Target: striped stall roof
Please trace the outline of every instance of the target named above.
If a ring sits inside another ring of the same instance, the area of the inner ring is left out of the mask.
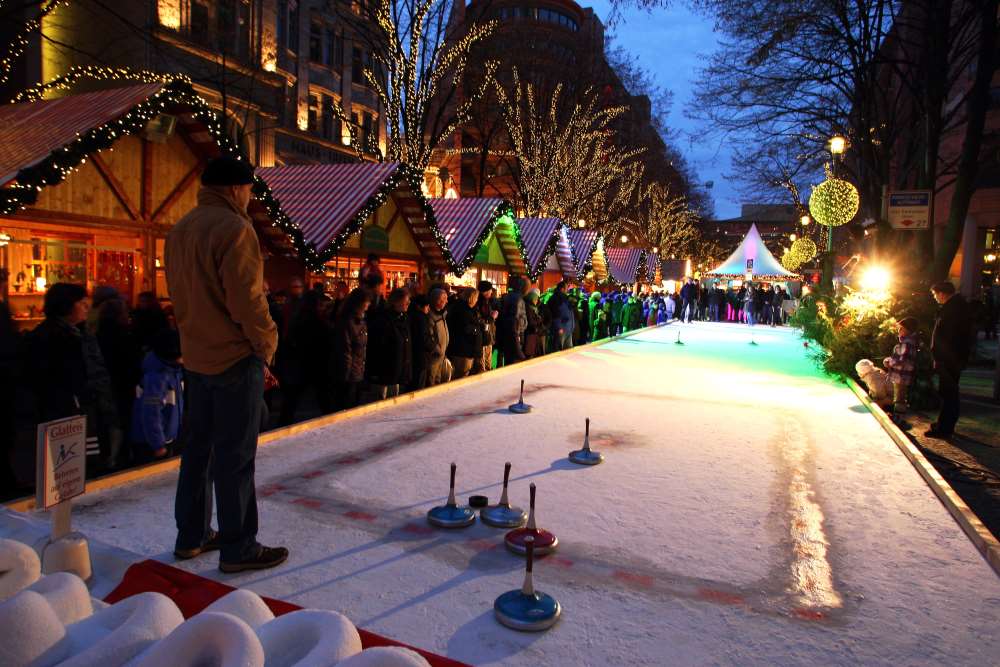
[[[134,108],[158,93],[165,87],[165,83],[152,83],[72,95],[56,99],[5,105],[0,106],[0,185],[6,184],[14,179],[19,171],[37,164],[50,156],[53,152],[71,144],[88,131],[103,126],[124,116]]]
[[[513,222],[499,221],[494,230],[495,235],[503,253],[510,272],[524,275],[528,273],[527,266],[526,249],[523,243],[519,227]]]
[[[501,198],[471,198],[438,198],[428,199],[438,227],[444,239],[454,263],[450,268],[454,271],[468,265],[495,226],[497,217],[511,207]]]
[[[611,277],[615,282],[623,284],[632,284],[636,282],[642,257],[642,250],[635,248],[612,247],[605,250],[609,272]]]
[[[646,253],[645,280],[650,283],[658,282],[658,279],[661,274],[661,265],[659,255],[650,251]]]
[[[568,280],[577,280],[578,276],[573,259],[573,249],[568,236],[568,232],[566,226],[561,226],[558,230],[558,236],[556,244],[555,256],[561,272],[564,278]]]
[[[426,216],[425,201],[419,192],[414,192],[402,174],[400,164],[395,162],[379,163],[366,162],[308,165],[292,165],[258,169],[257,173],[270,189],[281,209],[302,232],[304,241],[314,247],[321,256],[328,256],[338,251],[350,236],[362,230],[367,218],[366,209],[379,203],[379,194],[392,196],[408,225],[425,259],[436,268],[448,268],[445,251],[436,240],[433,216]]]
[[[568,229],[567,234],[572,253],[572,258],[576,274],[578,278],[582,278],[587,272],[592,263],[592,257],[597,249],[599,237],[597,230],[591,229],[580,229]]]
[[[529,278],[534,281],[544,269],[545,261],[559,238],[559,229],[561,222],[559,218],[518,218],[515,223],[520,227],[522,241],[528,261],[527,272]]]

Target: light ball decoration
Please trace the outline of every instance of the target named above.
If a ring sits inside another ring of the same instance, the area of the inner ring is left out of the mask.
[[[800,263],[806,263],[813,259],[817,254],[818,249],[816,244],[812,239],[803,237],[795,240],[792,244],[789,253],[793,255],[798,259]]]
[[[780,260],[783,267],[787,270],[793,272],[799,268],[802,262],[796,254],[788,250],[786,250],[783,254]]]
[[[849,223],[858,212],[860,204],[860,196],[856,187],[845,180],[829,177],[813,189],[809,199],[809,209],[812,216],[818,223],[828,226],[839,226]]]

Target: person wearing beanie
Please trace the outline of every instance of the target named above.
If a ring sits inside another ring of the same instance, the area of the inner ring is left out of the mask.
[[[472,372],[479,373],[492,370],[493,366],[493,350],[496,343],[496,321],[499,314],[500,307],[495,295],[494,285],[489,280],[483,280],[478,283],[479,298],[476,306],[481,323],[482,343],[482,350],[479,358],[475,360]]]
[[[263,261],[258,238],[247,213],[254,170],[246,160],[224,157],[211,160],[203,172],[196,207],[179,220],[167,235],[165,247],[166,276],[184,354],[188,410],[175,506],[178,533],[174,554],[179,559],[193,558],[207,551],[220,550],[219,570],[232,572],[273,567],[287,560],[287,548],[262,546],[257,540],[258,524],[254,477],[257,440],[262,416],[265,368],[271,362],[277,348],[277,328],[271,317],[263,285]],[[211,530],[212,494],[209,485],[214,480],[219,532]]]

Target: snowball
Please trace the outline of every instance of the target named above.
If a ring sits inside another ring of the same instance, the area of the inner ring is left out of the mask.
[[[52,608],[61,622],[66,625],[71,624],[88,617],[93,613],[92,599],[85,583],[78,576],[65,572],[58,572],[41,578],[28,589],[37,592],[43,596]]]
[[[71,572],[86,581],[91,577],[92,571],[88,544],[86,539],[81,533],[71,533],[47,544],[42,553],[42,572],[46,574],[58,572]]]
[[[237,617],[244,621],[254,630],[274,619],[274,615],[260,596],[251,591],[243,589],[237,589],[219,599],[202,611],[207,612],[216,612],[227,613]]]
[[[27,545],[17,541],[0,538],[0,601],[10,598],[17,594],[38,580],[41,571],[39,559],[35,551]]]
[[[108,667],[122,665],[167,635],[184,622],[181,612],[171,600],[162,594],[147,592],[127,598],[93,614],[88,618],[67,627],[74,649],[74,656],[59,667]]]
[[[70,653],[70,647],[65,640],[66,631],[55,612],[43,596],[34,591],[26,590],[0,604],[0,665],[7,667],[20,667],[26,665],[45,667],[56,664]]]
[[[279,617],[258,628],[257,632],[264,649],[267,667],[328,667],[362,651],[361,639],[354,625],[344,616],[336,612],[324,610],[298,610]]]
[[[367,649],[356,655],[337,663],[337,667],[429,667],[429,663],[419,654],[407,648],[392,646],[388,647],[375,647]]]
[[[203,612],[194,616],[182,624],[167,637],[155,644],[136,661],[137,667],[177,667],[183,665],[196,665],[206,667],[263,667],[265,662],[263,649],[259,640],[249,625],[235,616],[217,612]]]

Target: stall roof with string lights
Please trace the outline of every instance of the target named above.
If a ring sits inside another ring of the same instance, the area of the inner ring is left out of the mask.
[[[643,252],[640,248],[612,247],[605,250],[609,275],[614,282],[625,285],[635,284],[639,279],[640,265],[643,259]]]
[[[428,200],[451,260],[450,270],[457,276],[461,277],[473,263],[480,249],[488,240],[501,220],[513,219],[513,210],[509,203],[500,198],[469,198],[433,198]]]
[[[398,219],[404,221],[410,237],[401,241],[414,256],[419,255],[431,269],[448,270],[453,262],[438,230],[433,211],[420,191],[418,174],[397,162],[293,165],[259,169],[258,174],[271,191],[279,214],[286,216],[301,230],[305,247],[301,258],[311,268],[317,270],[348,245],[349,240],[360,232],[372,235],[377,232],[387,251],[392,239],[391,234]],[[389,208],[384,216],[377,215],[385,207]],[[359,253],[364,246],[358,244]]]
[[[218,155],[238,155],[237,148],[206,101],[183,79],[133,84],[46,100],[27,101],[0,106],[0,227],[6,241],[1,258],[10,278],[0,282],[20,327],[40,321],[41,300],[47,285],[60,281],[113,286],[130,301],[143,291],[155,291],[161,298],[167,294],[162,259],[162,240],[173,224],[197,203],[197,193],[204,164]],[[265,209],[270,192],[259,182],[249,210],[266,256],[295,257],[302,242],[299,230],[287,220],[275,221]]]
[[[642,265],[642,274],[644,282],[652,284],[660,284],[662,277],[661,261],[658,254],[650,251],[645,253],[644,257],[644,261]]]
[[[556,252],[557,244],[560,238],[561,222],[559,218],[550,217],[546,218],[526,217],[528,218],[518,218],[515,223],[519,226],[527,260],[527,275],[532,282],[536,281],[545,268],[549,258]]]
[[[572,259],[577,278],[582,279],[589,271],[593,270],[598,279],[602,280],[606,278],[606,266],[603,261],[603,251],[598,255],[598,249],[601,245],[601,237],[596,229],[576,228],[567,230],[567,235],[571,251]]]
[[[730,257],[717,267],[704,275],[709,277],[736,278],[744,279],[749,277],[754,280],[785,280],[798,278],[798,274],[785,269],[767,248],[754,224],[750,228],[743,240]]]

